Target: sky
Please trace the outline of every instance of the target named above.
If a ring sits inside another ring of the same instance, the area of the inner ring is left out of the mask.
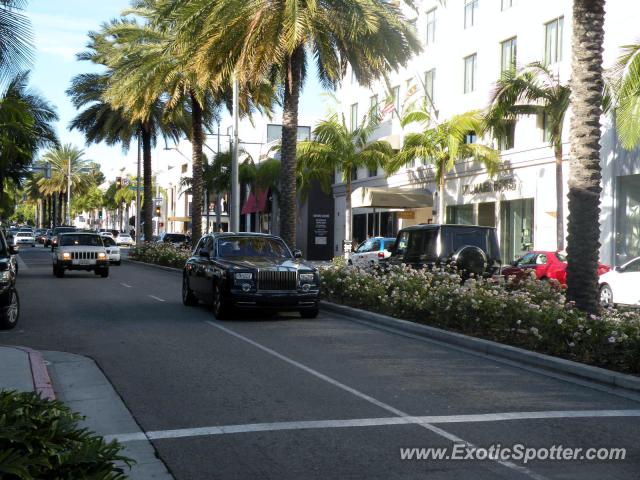
[[[76,0],[30,0],[25,13],[31,18],[35,39],[35,49],[34,62],[31,69],[30,87],[39,92],[50,102],[56,106],[60,119],[57,125],[58,136],[63,144],[70,143],[85,149],[85,158],[101,163],[103,173],[112,180],[123,165],[132,168],[136,161],[135,148],[125,154],[120,147],[109,147],[105,145],[96,145],[86,146],[83,135],[76,131],[68,131],[68,125],[77,112],[65,93],[73,77],[78,74],[96,71],[99,68],[87,62],[76,61],[75,54],[84,50],[88,39],[87,32],[98,29],[102,23],[119,15],[121,11],[129,6],[129,0],[106,0],[98,1]],[[316,117],[324,112],[323,97],[319,94],[322,89],[316,80],[310,76],[301,98],[300,111],[301,115]]]

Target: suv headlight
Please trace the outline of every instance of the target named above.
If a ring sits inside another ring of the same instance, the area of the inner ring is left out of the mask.
[[[104,252],[98,252],[97,257],[99,259],[106,259],[106,253]]]
[[[71,254],[68,252],[63,252],[62,255],[62,259],[67,260],[71,259]]]
[[[299,276],[301,284],[302,283],[315,283],[315,274],[313,273],[301,273]]]
[[[252,280],[253,278],[253,273],[249,272],[238,272],[240,273],[235,273],[235,280]]]

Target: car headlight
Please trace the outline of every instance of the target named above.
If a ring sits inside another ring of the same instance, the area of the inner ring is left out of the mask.
[[[106,253],[102,252],[99,252],[97,256],[98,259],[106,259]]]
[[[240,273],[235,273],[235,280],[252,280],[253,278],[253,273],[249,272],[238,272]]]
[[[62,254],[62,258],[65,260],[67,260],[71,259],[71,254],[69,252],[65,252]]]
[[[5,283],[9,282],[11,281],[11,277],[12,275],[10,270],[5,270],[1,272],[0,273],[0,282]]]
[[[301,273],[299,276],[301,284],[302,283],[314,283],[315,279],[315,274],[311,273]]]

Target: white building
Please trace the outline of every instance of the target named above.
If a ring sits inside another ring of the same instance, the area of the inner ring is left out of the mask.
[[[384,99],[393,95],[395,107],[400,113],[414,100],[423,100],[426,91],[432,97],[438,121],[474,109],[483,109],[488,105],[493,85],[500,75],[503,63],[515,56],[516,65],[521,66],[536,61],[546,62],[564,84],[570,77],[572,0],[449,0],[444,4],[435,0],[417,1],[417,12],[407,9],[407,16],[413,21],[424,47],[423,53],[413,59],[407,67],[389,76],[389,83],[379,82],[370,88],[359,86],[349,72],[338,95],[342,102],[341,109],[348,121],[358,121],[376,102],[384,109]],[[502,151],[503,166],[498,176],[491,180],[484,169],[472,161],[461,161],[447,177],[445,198],[447,222],[476,223],[498,227],[504,260],[510,260],[529,248],[555,250],[555,168],[553,152],[544,138],[544,123],[541,118],[529,117],[517,121],[512,148]],[[640,167],[637,152],[625,152],[619,147],[609,119],[603,119],[603,172],[601,261],[618,265],[624,258],[640,255]],[[363,240],[367,234],[393,235],[403,226],[430,221],[433,217],[435,201],[418,208],[354,208],[354,240]],[[640,2],[608,0],[606,8],[605,66],[610,66],[620,54],[620,46],[635,42],[640,33],[634,19],[640,18]],[[433,194],[437,191],[431,165],[416,164],[387,179],[382,172],[359,171],[352,188],[392,187]],[[345,184],[334,184],[336,220],[334,224],[334,253],[341,253],[344,234]],[[373,139],[386,139],[396,148],[400,148],[403,135],[397,113],[384,117]],[[567,191],[570,111],[564,129],[564,158],[565,198]]]

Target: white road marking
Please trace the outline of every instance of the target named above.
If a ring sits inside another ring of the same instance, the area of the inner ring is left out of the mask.
[[[411,415],[406,413],[336,380],[277,352],[236,332],[211,321],[207,321],[208,324],[243,341],[252,345],[257,348],[326,382],[352,394],[366,401],[392,413],[402,418],[405,423],[411,423],[406,421]],[[454,443],[464,443],[470,447],[474,447],[474,445],[459,437],[438,427],[426,422],[419,422],[418,425],[436,434],[441,436]],[[516,471],[535,480],[547,480],[547,478],[532,471],[527,468],[505,460],[494,459],[494,461],[501,465]]]
[[[218,426],[155,431],[144,433],[138,433],[111,435],[106,437],[107,441],[116,439],[122,442],[180,438],[244,433],[278,431],[359,427],[380,427],[378,426],[437,424],[489,422],[517,420],[546,419],[584,418],[635,417],[640,417],[640,410],[588,410],[584,411],[551,411],[529,412],[514,412],[442,416],[389,417],[377,418],[280,422]]]
[[[21,255],[16,255],[16,258],[19,271],[20,270],[28,270],[29,268],[29,267],[26,263],[20,256]]]
[[[121,285],[127,288],[132,288],[132,286],[125,283],[121,283]]]
[[[152,295],[148,295],[148,297],[149,297],[156,300],[160,302],[165,302],[165,300],[156,296]]]

